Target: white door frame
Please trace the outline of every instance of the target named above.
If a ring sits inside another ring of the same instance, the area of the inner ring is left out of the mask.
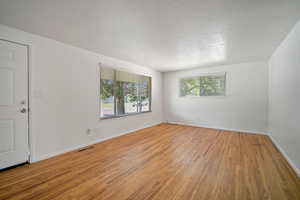
[[[27,86],[28,92],[27,96],[28,106],[28,122],[27,120],[28,128],[28,149],[29,153],[28,160],[27,162],[31,163],[34,162],[34,147],[33,143],[34,139],[31,129],[32,121],[32,103],[31,99],[32,95],[32,69],[31,71],[32,65],[32,45],[22,43],[0,37],[0,40],[12,43],[19,45],[25,46],[27,49],[27,75],[28,79]]]

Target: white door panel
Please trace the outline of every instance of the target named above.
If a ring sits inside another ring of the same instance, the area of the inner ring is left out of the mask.
[[[0,95],[0,105],[4,106],[5,105],[13,105],[14,103],[14,70],[12,69],[0,68],[0,94],[7,94],[5,95]]]
[[[25,162],[28,160],[28,111],[28,82],[27,51],[27,47],[22,45],[0,40],[0,169],[1,169]],[[25,112],[20,112],[23,108]]]
[[[14,150],[15,148],[15,135],[14,131],[15,131],[14,125],[14,121],[12,120],[1,120],[0,123],[0,131],[1,135],[0,146],[0,153],[6,153]]]

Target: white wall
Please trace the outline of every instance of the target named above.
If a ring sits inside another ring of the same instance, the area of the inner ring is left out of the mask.
[[[0,25],[0,38],[30,45],[31,99],[31,121],[30,127],[32,142],[32,153],[34,161],[42,159],[107,138],[113,137],[129,131],[142,128],[162,122],[163,118],[162,109],[162,74],[147,68],[110,58],[78,48],[49,39]],[[98,98],[99,94],[98,65],[99,62],[118,67],[124,70],[152,76],[152,108],[153,112],[139,115],[99,121],[99,105]],[[90,135],[85,134],[88,128],[91,128],[93,133]]]
[[[269,129],[270,135],[273,139],[280,147],[280,148],[287,156],[291,163],[300,175],[300,108],[300,77],[299,79],[300,71],[300,20],[274,53],[269,62],[269,69],[270,73],[269,80]]]
[[[162,106],[164,99],[164,112],[166,121],[212,127],[263,133],[267,131],[268,109],[268,64],[264,62],[247,63],[164,73],[164,81],[161,73],[139,66],[101,55],[42,37],[0,25],[0,38],[30,45],[31,99],[31,132],[33,161],[38,160],[128,132],[162,122],[164,120]],[[269,63],[270,68],[269,79],[269,130],[272,137],[284,150],[295,166],[300,167],[299,151],[300,129],[297,123],[300,119],[297,115],[300,111],[300,101],[299,78],[300,68],[299,64],[300,50],[300,21],[295,28],[277,50],[272,57]],[[99,112],[98,91],[98,62],[118,67],[124,70],[152,76],[153,80],[152,102],[153,112],[135,116],[100,121],[98,116]],[[223,72],[227,72],[227,97],[197,97],[191,98],[179,97],[178,78],[183,77],[193,76],[205,73]],[[91,128],[93,133],[89,136],[86,133],[87,128]]]
[[[224,129],[240,130],[250,132],[266,133],[267,129],[268,79],[268,66],[267,62],[254,62],[252,63],[246,63],[206,68],[174,72],[169,72],[164,74],[164,104],[165,118],[168,122],[172,122],[197,125],[198,126],[212,127]],[[215,72],[226,72],[227,76],[226,89],[227,93],[225,97],[179,97],[179,78],[193,76],[208,73],[213,73]]]

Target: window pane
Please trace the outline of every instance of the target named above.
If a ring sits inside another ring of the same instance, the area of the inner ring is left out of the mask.
[[[199,79],[198,77],[194,77],[192,78],[184,78],[180,80],[180,96],[199,96],[200,92],[200,84]]]
[[[117,81],[117,96],[116,94],[117,111],[118,115],[122,115],[127,114],[134,113],[138,112],[137,103],[138,105],[138,98],[137,93],[138,83],[132,82],[125,82]]]
[[[150,111],[150,100],[151,96],[150,92],[151,88],[151,77],[141,76],[140,87],[139,93],[140,99],[139,109],[141,112]]]
[[[120,71],[117,71],[116,76],[116,94],[117,114],[120,115],[129,114],[138,112],[138,75]]]
[[[118,71],[108,67],[101,67],[100,76],[101,88],[100,86],[101,104],[101,118],[108,118],[117,116],[121,116],[129,114],[143,112],[151,110],[151,77],[144,76],[126,72]]]
[[[200,79],[200,96],[224,96],[225,94],[225,87],[226,75],[224,74],[222,75],[217,75],[201,76]]]
[[[101,113],[101,117],[109,117],[114,116],[114,104],[113,87],[113,80],[109,80],[101,79]]]

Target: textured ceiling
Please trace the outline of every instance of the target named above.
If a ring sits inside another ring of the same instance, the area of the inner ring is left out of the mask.
[[[0,23],[51,38],[109,56],[153,68],[160,71],[168,71],[186,69],[195,67],[216,65],[268,59],[273,52],[300,17],[300,0],[46,0],[0,0]]]

